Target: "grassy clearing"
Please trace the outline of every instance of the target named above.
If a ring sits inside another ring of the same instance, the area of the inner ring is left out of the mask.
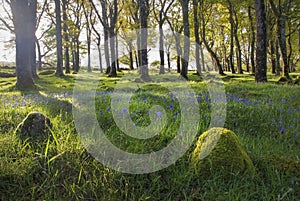
[[[83,147],[75,129],[72,114],[72,93],[74,85],[75,75],[59,78],[48,75],[40,75],[41,79],[36,81],[37,89],[22,92],[15,90],[13,86],[15,78],[6,77],[0,79],[0,158],[0,200],[221,200],[300,200],[300,87],[296,85],[280,85],[275,83],[278,78],[269,75],[270,84],[255,84],[251,75],[232,75],[222,78],[225,82],[227,105],[227,115],[225,127],[234,131],[238,136],[250,157],[253,161],[256,169],[256,176],[234,176],[229,180],[225,180],[217,174],[205,179],[195,175],[191,170],[189,162],[191,153],[196,146],[192,146],[174,165],[154,173],[138,175],[124,174],[105,167],[91,156]],[[135,139],[126,135],[118,127],[112,117],[111,99],[113,90],[117,83],[124,92],[119,94],[121,100],[128,100],[126,93],[133,89],[128,83],[136,80],[132,74],[126,81],[120,77],[113,79],[102,77],[96,92],[96,108],[98,121],[108,137],[114,144],[123,149],[135,153],[145,153],[158,150],[165,146],[172,140],[178,129],[181,115],[178,100],[171,95],[168,89],[161,87],[164,83],[168,87],[174,86],[179,90],[185,88],[172,80],[177,79],[179,75],[173,74],[162,76],[154,76],[152,85],[142,86],[141,82],[136,84],[137,88],[131,99],[126,111],[130,111],[131,118],[137,126],[147,126],[151,124],[150,118],[151,114],[150,109],[153,104],[160,105],[166,110],[164,114],[159,108],[152,114],[154,118],[159,118],[165,115],[167,124],[152,140]],[[13,135],[14,129],[30,111],[40,111],[50,117],[54,126],[52,132],[56,140],[50,141],[37,147],[32,145],[29,141],[23,142]],[[201,111],[201,120],[197,128],[197,137],[208,128],[210,120],[210,99],[205,82],[192,74],[189,83],[193,89]],[[123,118],[124,108],[116,112],[118,118]]]

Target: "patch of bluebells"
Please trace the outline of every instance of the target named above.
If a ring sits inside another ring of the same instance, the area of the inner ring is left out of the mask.
[[[52,102],[56,102],[54,103],[60,107],[64,106],[65,105],[61,102],[60,101],[58,105],[55,100],[61,101],[59,100],[65,100],[73,98],[71,93],[62,93],[60,94],[51,94],[47,97],[41,95],[35,94],[18,95],[8,96],[0,96],[0,102],[3,102],[5,108],[12,108],[12,109],[16,108],[20,109],[21,108],[43,105],[48,105]],[[71,109],[71,105],[66,105],[66,109]]]
[[[233,102],[242,104],[246,106],[251,106],[249,105],[256,106],[257,106],[261,104],[258,100],[256,100],[252,101],[247,98],[241,98],[233,94],[227,94],[228,101],[232,101]],[[270,104],[270,102],[267,103]]]

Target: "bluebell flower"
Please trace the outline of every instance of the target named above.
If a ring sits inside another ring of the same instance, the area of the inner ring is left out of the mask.
[[[287,130],[286,129],[282,127],[280,131],[282,133],[283,133]]]
[[[295,180],[293,178],[291,181],[292,186],[293,185],[295,184]]]
[[[157,111],[155,112],[157,116],[157,119],[160,119],[162,114],[160,111]]]

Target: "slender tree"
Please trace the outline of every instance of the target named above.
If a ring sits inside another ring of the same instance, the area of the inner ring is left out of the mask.
[[[173,36],[175,40],[176,53],[177,53],[176,59],[177,73],[181,73],[181,62],[182,54],[181,39],[181,35],[183,30],[183,26],[180,13],[172,11],[172,9],[170,9],[169,13],[164,13],[164,14],[166,17],[167,22],[173,34]],[[179,6],[177,2],[173,2],[175,3],[173,4],[175,8],[173,9],[175,10],[179,9]]]
[[[287,15],[288,9],[290,5],[290,0],[285,0],[282,4],[280,0],[278,6],[276,6],[273,0],[269,0],[269,3],[272,10],[276,18],[277,22],[277,32],[279,44],[281,55],[283,61],[283,65],[282,76],[286,77],[286,78],[290,79],[289,74],[289,70],[288,59],[286,43],[286,27]]]
[[[167,13],[171,7],[172,3],[173,5],[174,0],[171,0],[169,3],[168,0],[160,0],[158,4],[154,3],[157,1],[153,1],[153,7],[154,17],[158,23],[159,29],[159,46],[160,64],[160,69],[159,73],[162,74],[166,73],[165,72],[165,68],[164,49],[164,37],[163,26],[166,19],[166,17],[163,13]],[[157,10],[158,7],[158,12]]]
[[[64,44],[65,42],[64,49],[65,71],[68,75],[70,72],[70,63],[69,48],[70,44],[69,37],[69,32],[68,17],[67,13],[68,5],[68,1],[66,0],[62,0],[62,4],[63,18],[63,34]]]
[[[250,30],[251,34],[250,41],[251,41],[249,45],[250,47],[250,61],[251,65],[252,73],[255,74],[255,39],[256,41],[255,34],[255,27],[254,23],[255,25],[252,15],[252,8],[249,4],[248,9],[248,16],[250,24]]]
[[[265,5],[264,0],[255,0],[255,5],[256,21],[257,37],[256,35],[257,40],[256,45],[256,69],[255,78],[256,82],[267,82],[267,29],[266,16]]]
[[[189,0],[180,0],[181,5],[182,9],[183,24],[184,34],[184,47],[183,56],[181,61],[182,65],[181,76],[186,79],[188,79],[188,69],[189,61],[190,43],[190,32],[189,15],[188,17],[189,11]]]
[[[200,56],[200,49],[201,45],[200,42],[199,23],[199,5],[198,0],[193,0],[193,9],[194,27],[194,33],[196,46],[195,49],[196,66],[197,72],[200,76],[202,72],[201,73]]]
[[[61,9],[60,0],[55,0],[55,7],[56,25],[56,38],[57,56],[57,62],[56,71],[55,75],[58,76],[62,76],[64,75],[63,70],[63,58],[62,41],[62,34],[61,17]]]
[[[141,79],[145,81],[150,81],[150,78],[148,70],[148,53],[147,49],[148,43],[147,44],[148,36],[148,23],[147,23],[149,11],[149,0],[139,0],[140,16],[140,44],[141,42],[140,49],[141,47],[140,52],[141,52],[140,57],[141,64],[140,69]]]

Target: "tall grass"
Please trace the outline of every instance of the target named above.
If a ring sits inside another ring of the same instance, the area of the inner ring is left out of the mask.
[[[44,75],[37,82],[37,89],[24,92],[16,91],[12,85],[14,81],[12,78],[0,78],[4,81],[8,80],[11,84],[1,88],[0,101],[0,200],[221,200],[300,200],[300,90],[299,86],[287,85],[278,85],[274,83],[262,84],[255,84],[251,75],[224,77],[228,102],[227,107],[227,116],[225,127],[235,131],[253,162],[256,168],[256,175],[234,176],[229,181],[217,174],[205,179],[195,175],[189,166],[189,157],[195,146],[193,146],[174,164],[165,169],[153,173],[138,175],[121,173],[104,166],[96,160],[85,150],[76,131],[72,116],[72,88],[74,84],[74,77],[56,78],[49,75]],[[167,90],[158,85],[166,79],[162,76],[157,76],[153,78],[157,84],[143,87],[132,96],[128,110],[136,126],[146,126],[150,124],[149,110],[153,104],[158,104],[165,108],[167,119],[167,126],[163,128],[159,135],[150,140],[140,140],[129,137],[119,129],[112,118],[111,103],[112,90],[120,78],[114,79],[103,78],[98,87],[96,102],[96,108],[98,121],[108,137],[113,143],[122,149],[136,153],[142,153],[159,150],[172,140],[180,122],[180,109],[178,103]],[[14,133],[14,129],[30,111],[38,111],[46,114],[51,120],[53,125],[52,132],[55,140],[50,140],[38,146],[32,146],[31,141],[21,141]],[[208,128],[210,119],[209,98],[205,83],[198,78],[193,78],[189,82],[194,90],[201,112],[201,120],[198,126],[197,137]],[[160,119],[160,113],[155,113],[156,117]],[[118,112],[121,119],[123,110]],[[126,99],[126,94],[119,97]]]

